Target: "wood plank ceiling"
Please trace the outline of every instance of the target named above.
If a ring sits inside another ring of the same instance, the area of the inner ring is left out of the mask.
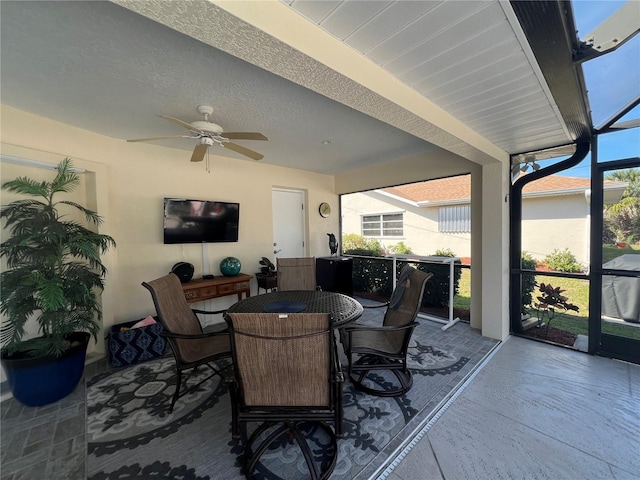
[[[569,132],[540,68],[509,2],[487,1],[324,1],[291,0],[284,3],[363,55],[509,153],[515,153],[570,143],[576,137]]]

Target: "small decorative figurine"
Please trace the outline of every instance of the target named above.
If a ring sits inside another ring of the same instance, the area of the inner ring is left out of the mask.
[[[326,233],[329,237],[329,247],[332,255],[336,255],[338,248],[338,243],[334,234],[330,233]]]

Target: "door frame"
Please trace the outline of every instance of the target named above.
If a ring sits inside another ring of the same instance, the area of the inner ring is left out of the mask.
[[[640,363],[640,341],[624,337],[608,334],[602,332],[602,276],[611,275],[630,277],[640,277],[640,272],[606,269],[602,267],[603,257],[602,253],[603,211],[604,204],[602,187],[605,172],[622,169],[640,167],[640,157],[609,161],[598,163],[596,158],[592,158],[591,173],[592,182],[591,211],[591,229],[590,240],[591,244],[590,261],[589,319],[589,332],[588,353]],[[597,136],[591,152],[597,152]]]

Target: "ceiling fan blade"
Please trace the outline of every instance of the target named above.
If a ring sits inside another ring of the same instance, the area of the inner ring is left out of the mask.
[[[246,156],[255,160],[260,160],[264,157],[262,154],[236,144],[229,142],[225,142],[221,144],[224,147]]]
[[[185,135],[177,135],[173,136],[168,136],[152,137],[146,138],[132,139],[128,139],[127,142],[142,142],[158,140],[166,139],[187,138],[193,138],[193,137]]]
[[[200,132],[202,131],[194,127],[190,124],[181,120],[177,119],[173,117],[162,115],[157,115],[160,117],[166,119],[175,123],[189,130],[194,131]]]
[[[205,155],[207,151],[208,145],[206,144],[198,144],[194,149],[191,159],[191,162],[199,162],[203,160]]]
[[[262,134],[257,132],[222,132],[220,135],[223,137],[231,139],[236,139],[257,140],[261,140],[265,141],[269,139]]]

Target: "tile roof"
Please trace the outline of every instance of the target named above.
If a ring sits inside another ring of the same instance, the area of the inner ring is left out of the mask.
[[[385,192],[414,202],[441,202],[470,199],[471,195],[471,175],[464,175],[380,189]],[[527,194],[546,192],[560,191],[575,189],[590,189],[590,179],[586,178],[551,175],[526,185],[523,191]],[[621,182],[607,182],[612,184]]]

